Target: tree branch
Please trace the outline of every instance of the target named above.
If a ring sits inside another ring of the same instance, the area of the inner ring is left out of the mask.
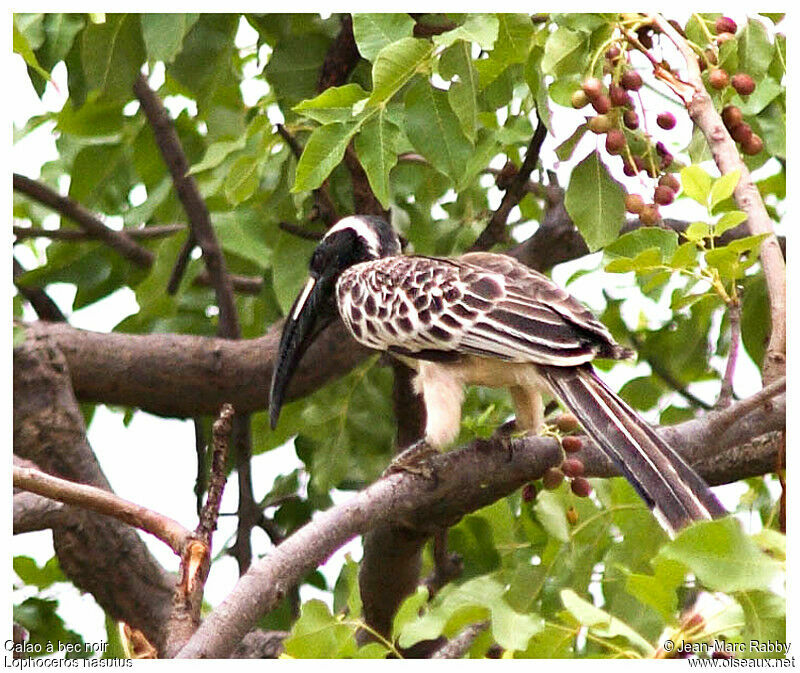
[[[141,246],[129,237],[125,231],[117,231],[110,228],[80,204],[68,197],[62,196],[43,183],[15,173],[13,177],[13,186],[14,190],[24,194],[58,212],[62,215],[72,220],[82,228],[96,237],[130,261],[138,266],[147,268],[152,264],[154,257],[152,252]]]
[[[526,193],[526,188],[530,175],[537,165],[541,148],[547,134],[547,128],[540,119],[528,147],[525,158],[520,169],[505,192],[500,205],[493,215],[486,227],[470,249],[475,250],[487,250],[496,244],[507,240],[506,222],[511,211],[522,199]]]
[[[101,240],[97,234],[86,230],[58,229],[46,229],[39,227],[30,227],[13,225],[13,231],[15,238],[19,241],[35,237],[48,238],[53,240],[84,241]],[[175,223],[177,224],[152,225],[134,228],[124,228],[124,233],[130,238],[136,240],[144,240],[164,238],[187,229],[185,224]]]
[[[180,141],[168,113],[156,94],[149,86],[145,77],[141,74],[134,83],[134,91],[153,130],[156,142],[170,171],[177,194],[186,212],[191,230],[191,236],[201,248],[204,260],[216,292],[217,303],[219,307],[219,336],[226,338],[236,338],[240,335],[239,322],[234,299],[231,281],[227,274],[225,260],[216,238],[207,208],[193,177],[188,174],[189,164],[181,146]]]
[[[17,290],[31,305],[39,318],[42,320],[50,322],[66,322],[66,318],[59,308],[46,292],[42,288],[26,286],[21,284],[16,284],[17,279],[26,272],[15,256],[12,256],[13,260],[13,276]]]
[[[438,477],[436,484],[416,475],[394,474],[378,481],[340,505],[320,514],[276,548],[271,555],[260,560],[242,577],[229,595],[204,622],[179,657],[226,657],[260,616],[278,604],[287,589],[350,539],[378,526],[402,522],[421,532],[452,524],[465,514],[507,495],[523,484],[540,477],[546,469],[561,462],[563,455],[558,442],[552,438],[529,437],[522,439],[495,439],[476,442],[465,448],[436,456],[430,461]],[[694,420],[668,429],[672,445],[685,456],[712,458],[704,467],[704,476],[713,481],[716,467],[712,459],[722,449],[742,442],[741,432],[713,436],[710,442],[705,432],[697,432],[702,420]],[[771,409],[751,409],[743,426],[755,436],[781,429],[785,423],[785,394],[771,399]],[[578,454],[590,476],[610,476],[617,473],[609,461],[588,439]],[[739,465],[743,474],[748,472],[749,466]],[[739,408],[744,402],[731,406],[731,411]]]
[[[651,18],[657,27],[674,43],[686,62],[689,88],[684,96],[684,101],[691,119],[704,135],[716,164],[723,175],[740,170],[740,179],[734,191],[734,199],[738,207],[748,215],[747,224],[752,234],[769,234],[760,247],[760,258],[767,285],[770,302],[772,327],[763,365],[764,382],[770,382],[785,374],[786,342],[786,272],[785,263],[769,216],[759,192],[730,135],[724,126],[703,83],[697,57],[685,39],[658,13]]]
[[[170,547],[179,556],[192,533],[179,523],[164,515],[124,499],[108,491],[92,486],[73,482],[50,475],[37,469],[13,466],[13,483],[14,487],[66,504],[76,506],[115,518],[123,522],[152,534]]]

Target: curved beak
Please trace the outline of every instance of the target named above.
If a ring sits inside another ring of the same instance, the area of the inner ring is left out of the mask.
[[[295,301],[285,323],[274,368],[270,391],[269,406],[270,421],[272,429],[276,427],[286,391],[296,368],[304,353],[322,329],[330,323],[336,313],[330,310],[331,289],[328,282],[321,278],[317,279],[310,277]]]

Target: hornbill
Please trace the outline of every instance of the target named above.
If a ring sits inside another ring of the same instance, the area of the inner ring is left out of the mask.
[[[317,334],[339,314],[355,340],[376,351],[387,351],[416,370],[415,388],[423,397],[426,410],[425,438],[394,460],[401,470],[419,463],[426,455],[451,443],[458,433],[465,384],[509,388],[515,405],[517,430],[535,433],[543,423],[542,391],[554,394],[573,412],[588,434],[625,475],[671,535],[692,521],[720,517],[726,512],[707,485],[671,447],[597,376],[590,362],[596,357],[619,359],[630,357],[632,352],[616,343],[607,328],[570,294],[543,275],[502,254],[476,252],[450,258],[402,255],[397,234],[384,220],[370,216],[346,216],[328,231],[310,258],[310,277],[292,306],[283,330],[271,386],[269,405],[272,428],[277,422],[287,385],[298,362]]]

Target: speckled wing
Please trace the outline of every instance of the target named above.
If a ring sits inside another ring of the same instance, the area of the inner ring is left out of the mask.
[[[615,343],[605,327],[582,305],[546,277],[531,270],[510,257],[488,253],[472,253],[453,259],[396,256],[356,265],[342,273],[337,283],[337,302],[340,314],[352,335],[361,343],[371,348],[429,359],[439,359],[466,354],[502,359],[506,361],[568,366],[587,362],[598,356],[620,358],[628,353]]]

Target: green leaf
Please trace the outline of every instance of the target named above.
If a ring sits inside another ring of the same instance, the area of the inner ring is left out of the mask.
[[[548,534],[554,538],[563,542],[568,542],[570,538],[570,534],[569,525],[566,518],[565,508],[562,501],[553,491],[545,490],[538,494],[533,509],[537,519]]]
[[[456,183],[462,175],[464,168],[470,159],[473,147],[463,133],[458,119],[450,107],[446,92],[432,87],[427,80],[421,79],[409,88],[405,98],[405,132],[412,145],[439,170],[447,175]]]
[[[358,124],[352,123],[334,123],[322,126],[314,130],[306,144],[296,169],[295,182],[291,190],[293,193],[312,190],[318,188],[324,181],[335,167],[341,162],[349,142],[352,137],[358,129]]]
[[[69,644],[73,650],[65,655],[67,659],[87,658],[91,653],[82,647],[84,641],[80,635],[66,628],[64,620],[57,614],[59,603],[55,600],[47,600],[36,597],[32,597],[13,607],[13,620],[29,632],[28,643],[33,646],[37,646],[42,655],[48,654],[48,644],[55,649],[58,643]]]
[[[14,571],[25,584],[35,586],[40,590],[47,588],[57,582],[66,582],[67,579],[61,570],[56,556],[51,557],[40,569],[34,560],[27,556],[15,556],[13,559],[13,567]]]
[[[397,162],[397,148],[400,138],[400,129],[388,119],[385,109],[381,109],[367,122],[363,126],[355,139],[355,148],[373,191],[384,208],[389,208],[391,198],[389,180],[390,172]]]
[[[588,130],[588,125],[584,122],[579,125],[569,138],[562,142],[555,150],[556,155],[560,161],[567,161],[572,155],[576,147],[585,134]]]
[[[745,279],[742,295],[742,316],[741,320],[742,342],[746,351],[755,364],[760,368],[762,364],[766,345],[769,337],[771,316],[767,288],[763,272]]]
[[[684,232],[684,235],[690,242],[697,243],[711,236],[711,226],[705,222],[697,221],[698,222],[693,222],[688,226]]]
[[[281,103],[289,107],[316,95],[320,69],[330,44],[330,39],[325,36],[311,33],[300,37],[292,35],[280,40],[275,46],[269,61],[264,70],[264,75]],[[225,59],[231,59],[228,54]]]
[[[713,209],[719,203],[731,197],[740,179],[741,171],[737,169],[714,180],[710,190],[710,208]]]
[[[234,206],[249,198],[255,191],[258,186],[258,173],[259,165],[257,159],[251,155],[245,155],[236,159],[230,167],[227,174],[223,187],[226,198]]]
[[[393,637],[397,638],[414,620],[418,619],[420,612],[426,607],[429,597],[429,590],[423,585],[419,585],[414,593],[405,598],[398,609],[393,618],[392,633]]]
[[[369,61],[374,61],[380,50],[388,45],[404,38],[411,38],[413,34],[413,29],[415,22],[413,18],[407,14],[391,13],[369,14],[353,13],[353,33],[360,54]]]
[[[462,41],[458,41],[441,55],[439,68],[441,77],[448,79],[456,78],[451,84],[447,94],[450,105],[457,117],[464,133],[471,142],[475,142],[478,119],[478,106],[477,101],[479,85],[477,71],[474,66],[471,56],[469,43]]]
[[[53,13],[45,15],[43,25],[46,39],[41,49],[41,60],[50,67],[65,59],[70,51],[76,37],[85,24],[84,16],[78,14]]]
[[[773,46],[768,36],[765,26],[759,21],[749,17],[738,37],[739,47],[739,70],[747,73],[757,82],[765,75],[773,58]]]
[[[689,241],[680,245],[675,251],[668,263],[669,266],[675,269],[685,269],[695,265],[698,251],[697,245],[693,241]]]
[[[628,572],[625,587],[628,592],[643,603],[649,605],[657,610],[665,622],[671,622],[675,617],[678,606],[677,590],[683,583],[685,573],[682,564],[666,559],[658,559],[652,563],[655,573],[650,575]]]
[[[491,50],[496,42],[498,35],[499,21],[497,17],[489,14],[468,14],[463,24],[454,29],[433,37],[433,43],[440,47],[449,47],[459,40],[477,43],[483,50]]]
[[[678,236],[676,232],[656,227],[642,227],[622,235],[615,241],[605,247],[605,253],[611,257],[617,257],[634,258],[640,253],[651,248],[658,248],[660,257],[659,262],[669,260],[676,251],[678,246]]]
[[[99,137],[116,135],[122,131],[124,124],[123,105],[117,101],[104,102],[100,101],[87,102],[76,109],[71,100],[68,100],[57,115],[57,126],[63,132],[82,137]]]
[[[309,100],[305,100],[294,107],[293,111],[301,113],[305,116],[323,124],[335,122],[345,122],[351,120],[354,116],[354,105],[367,98],[369,94],[357,83],[352,83],[339,87],[330,87],[314,98]]]
[[[102,99],[127,101],[133,97],[132,86],[145,59],[145,53],[139,26],[138,15],[126,14],[108,14],[104,24],[91,24],[82,32],[81,57],[87,84],[90,89],[100,90]]]
[[[619,391],[619,395],[633,407],[645,411],[654,408],[658,403],[665,390],[659,378],[650,374],[632,379],[625,383]]]
[[[533,41],[533,26],[529,15],[523,14],[498,14],[498,36],[493,49],[489,54],[488,58],[477,61],[475,66],[479,74],[480,85],[483,90],[497,79],[511,64],[523,63],[528,59]]]
[[[578,164],[573,171],[565,198],[565,208],[586,242],[591,252],[596,251],[616,238],[623,223],[625,210],[624,205],[625,190],[611,175],[595,150]]]
[[[273,251],[267,240],[267,234],[263,222],[260,218],[245,218],[242,213],[235,211],[211,213],[215,233],[224,252],[236,255],[253,263],[257,268],[264,270],[271,264]]]
[[[225,159],[230,154],[245,147],[246,142],[245,137],[241,136],[232,140],[224,140],[211,143],[208,147],[201,161],[191,166],[188,175],[196,174],[219,166]]]
[[[714,521],[696,523],[685,529],[673,540],[667,543],[660,551],[657,558],[670,559],[681,563],[696,576],[701,583],[710,589],[728,592],[755,590],[767,590],[782,573],[782,566],[759,549],[752,539],[743,532],[739,521],[731,516]]]
[[[424,40],[408,37],[388,45],[381,50],[376,57],[372,70],[373,90],[368,102],[369,106],[376,106],[386,102],[422,68],[428,61],[432,52],[432,45]]]
[[[342,623],[330,613],[327,606],[322,601],[314,599],[303,604],[300,616],[293,626],[289,637],[284,640],[285,653],[294,658],[307,658],[324,659],[352,657],[356,653],[357,647],[353,631],[348,625]]]
[[[504,599],[505,587],[492,575],[485,575],[468,581],[458,587],[451,587],[440,593],[432,607],[418,620],[410,623],[401,632],[398,641],[401,647],[407,647],[419,641],[437,637],[442,634],[452,636],[466,625],[484,618],[488,610],[491,623],[491,631],[497,643],[506,650],[513,652],[525,649],[531,637],[544,628],[544,620],[537,615],[522,614],[512,609]]]
[[[273,248],[273,288],[279,305],[284,315],[288,313],[294,301],[308,277],[308,261],[317,243],[306,240],[281,231]]]
[[[572,74],[578,71],[585,58],[588,46],[587,35],[581,31],[574,31],[564,27],[559,27],[550,34],[547,40],[541,66],[544,73],[557,77]]]
[[[163,61],[167,63],[172,62],[182,48],[183,39],[199,18],[199,14],[183,14],[156,13],[140,15],[142,35],[148,59],[152,61]]]
[[[50,75],[39,63],[27,38],[18,28],[16,14],[13,21],[13,51],[21,56],[29,67],[36,71],[42,78],[48,81],[50,80]]]
[[[747,220],[747,214],[740,210],[736,210],[724,214],[714,226],[713,233],[714,237],[719,237],[727,231],[737,226]]]
[[[712,184],[711,176],[698,165],[691,165],[681,170],[681,176],[682,192],[705,207],[707,207]]]
[[[591,632],[602,638],[622,637],[629,642],[645,656],[652,656],[654,648],[647,640],[623,621],[613,616],[582,598],[571,589],[563,589],[560,593],[561,600],[565,607],[580,624],[589,628]]]
[[[22,345],[25,341],[27,337],[27,331],[24,326],[20,325],[13,325],[12,332],[12,348],[16,348]]]

